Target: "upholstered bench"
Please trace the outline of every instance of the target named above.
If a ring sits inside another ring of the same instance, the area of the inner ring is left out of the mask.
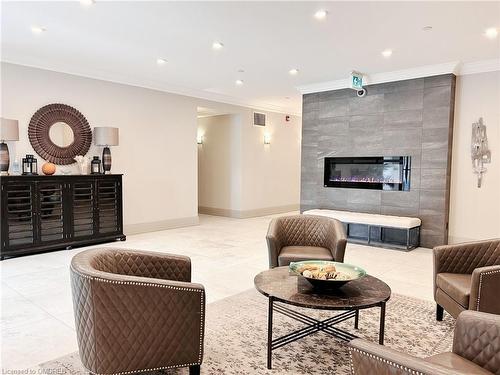
[[[419,218],[363,213],[323,209],[314,209],[303,212],[306,215],[312,215],[325,216],[337,219],[343,223],[345,227],[349,242],[363,243],[375,246],[388,247],[409,250],[419,246],[421,220]]]

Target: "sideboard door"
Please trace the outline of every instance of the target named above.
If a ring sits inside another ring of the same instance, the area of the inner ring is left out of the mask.
[[[97,224],[99,236],[107,236],[118,235],[122,233],[122,216],[121,183],[121,179],[110,176],[109,177],[100,179],[97,180]]]
[[[66,241],[68,237],[68,209],[67,205],[66,186],[65,182],[61,180],[52,180],[50,181],[39,181],[35,182],[36,186],[36,193],[38,209],[37,212],[37,242],[44,245],[52,244]]]
[[[15,253],[18,250],[22,250],[23,248],[32,246],[35,242],[35,217],[34,213],[35,197],[35,187],[34,183],[30,181],[24,182],[2,183],[2,257],[11,252]]]
[[[72,206],[71,223],[72,232],[71,237],[75,240],[92,239],[97,232],[97,229],[95,217],[95,209],[96,203],[95,194],[95,181],[88,179],[81,179],[71,183],[70,193],[72,198]]]

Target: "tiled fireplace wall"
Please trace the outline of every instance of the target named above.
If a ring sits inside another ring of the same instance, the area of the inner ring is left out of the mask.
[[[346,89],[308,94],[303,96],[303,111],[301,171],[301,211],[313,208],[323,208],[394,215],[418,217],[422,220],[421,246],[430,247],[447,243],[452,139],[455,89],[455,75],[443,75],[367,86],[367,96],[358,99],[354,90]],[[324,156],[402,156],[412,156],[411,191],[390,191],[323,187]]]

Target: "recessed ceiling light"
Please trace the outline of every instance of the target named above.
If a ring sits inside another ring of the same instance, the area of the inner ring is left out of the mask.
[[[235,81],[235,84],[239,86],[243,85],[244,82],[242,81],[244,80],[238,79]]]
[[[326,10],[318,10],[314,15],[315,18],[320,20],[325,19],[328,13]]]
[[[428,25],[429,26],[425,26],[421,29],[424,31],[430,31],[434,28],[432,26]]]
[[[32,25],[31,30],[34,34],[40,34],[46,31],[46,28],[39,26],[33,26]]]
[[[89,6],[94,4],[95,2],[95,0],[80,0],[80,3],[85,6]]]
[[[290,75],[297,75],[299,71],[298,69],[294,68],[292,69],[290,69],[289,72]]]
[[[388,58],[392,55],[392,51],[391,49],[387,49],[381,52],[381,53],[383,57]]]
[[[163,65],[167,63],[167,60],[166,60],[162,58],[158,58],[156,61],[158,65]]]
[[[239,73],[243,73],[246,71],[243,69],[238,69],[237,73],[238,72]]]
[[[484,33],[485,36],[490,39],[495,39],[498,35],[498,29],[494,27],[492,27],[487,29],[486,29]]]
[[[219,50],[223,48],[224,46],[224,44],[218,41],[214,41],[216,42],[213,42],[212,47],[215,50]]]
[[[285,99],[289,100],[291,98],[288,96],[286,96]]]

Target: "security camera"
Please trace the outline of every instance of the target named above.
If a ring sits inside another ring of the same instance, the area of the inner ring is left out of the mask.
[[[366,94],[366,89],[362,88],[364,89],[358,90],[357,91],[357,96],[360,97],[364,97]]]

